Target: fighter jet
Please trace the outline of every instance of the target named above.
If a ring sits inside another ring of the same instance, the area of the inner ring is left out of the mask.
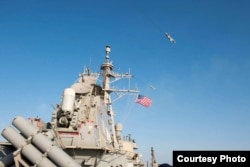
[[[171,43],[176,43],[174,39],[170,36],[170,33],[167,33],[165,34],[167,38],[168,38]]]

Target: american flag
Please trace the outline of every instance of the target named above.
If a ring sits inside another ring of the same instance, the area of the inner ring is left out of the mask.
[[[138,103],[146,107],[150,107],[152,104],[152,100],[150,98],[139,94],[136,100],[136,103]]]

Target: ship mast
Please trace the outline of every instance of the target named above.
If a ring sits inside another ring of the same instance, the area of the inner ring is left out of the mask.
[[[158,165],[156,161],[153,147],[151,147],[151,166],[154,167],[158,167]]]
[[[112,63],[109,60],[109,55],[111,51],[111,49],[109,45],[107,45],[105,50],[106,54],[106,59],[105,64],[104,62],[101,66],[101,70],[103,71],[103,82],[104,98],[104,103],[106,104],[110,104],[111,102],[110,95],[109,97],[110,91],[110,79],[115,77],[114,76],[112,72],[113,68],[113,67]]]
[[[131,90],[129,84],[129,89],[118,89],[110,88],[110,83],[114,82],[122,78],[126,78],[129,79],[133,76],[129,73],[121,74],[113,72],[113,67],[114,67],[112,63],[109,59],[109,55],[111,51],[111,49],[109,45],[107,45],[105,50],[106,54],[105,62],[101,65],[102,74],[103,78],[103,83],[104,99],[104,103],[108,105],[111,105],[112,102],[109,95],[111,92],[115,92],[118,94],[118,98],[120,98],[124,95],[128,93],[139,93],[139,90]],[[112,81],[110,80],[113,79]]]
[[[119,89],[111,88],[110,85],[111,83],[116,81],[122,78],[126,78],[129,79],[133,76],[130,73],[120,74],[113,72],[113,69],[114,67],[112,63],[109,58],[111,58],[109,56],[111,52],[111,49],[109,45],[107,45],[105,51],[106,54],[105,61],[101,66],[103,80],[102,84],[102,88],[104,96],[104,104],[105,104],[107,108],[107,112],[110,117],[110,121],[112,124],[112,129],[111,129],[113,136],[112,135],[113,140],[113,144],[115,148],[119,148],[118,142],[116,137],[116,133],[114,125],[114,113],[112,107],[112,102],[110,94],[112,92],[117,92],[115,93],[119,96],[118,97],[117,99],[128,93],[139,93],[139,91],[138,90],[124,89]]]

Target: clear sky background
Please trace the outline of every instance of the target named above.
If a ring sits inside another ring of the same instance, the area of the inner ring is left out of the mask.
[[[133,96],[127,96],[115,103],[114,108],[117,115],[117,121],[123,123],[124,129],[124,135],[129,134],[138,142],[139,150],[142,154],[145,161],[150,160],[150,147],[154,147],[157,160],[160,163],[167,162],[172,164],[172,150],[250,150],[250,48],[249,44],[250,34],[250,2],[246,0],[159,0],[155,1],[151,0],[128,0],[124,1],[116,0],[104,1],[98,0],[53,1],[49,0],[37,1],[26,0],[22,1],[13,1],[1,0],[0,5],[0,105],[0,130],[9,126],[16,115],[21,115],[25,117],[39,117],[48,122],[53,111],[51,104],[60,103],[62,93],[65,88],[71,86],[85,66],[89,66],[95,71],[99,71],[99,65],[104,61],[106,44],[110,44],[112,49],[111,58],[117,72],[125,72],[129,70],[135,76],[131,83],[131,87],[138,87],[142,94],[152,98],[153,104],[151,108],[146,108],[134,102],[134,97],[125,103],[121,100],[127,100]],[[165,32],[170,32],[177,44],[171,44],[165,36]],[[149,85],[153,85],[157,89],[152,89]]]

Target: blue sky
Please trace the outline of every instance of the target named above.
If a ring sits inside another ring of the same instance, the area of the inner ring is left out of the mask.
[[[106,44],[110,44],[112,49],[111,58],[115,66],[115,71],[124,72],[131,71],[135,76],[131,82],[131,87],[138,87],[143,95],[149,96],[153,101],[152,107],[146,108],[133,102],[135,97],[127,96],[115,103],[114,108],[117,114],[117,121],[124,124],[124,135],[131,133],[137,142],[145,160],[150,160],[150,147],[154,146],[156,156],[159,163],[167,162],[172,164],[172,150],[250,150],[250,52],[249,41],[250,37],[249,4],[247,0],[230,1],[226,0],[199,0],[187,1],[183,0],[175,1],[168,0],[122,1],[96,1],[79,0],[73,1],[27,1],[0,1],[0,102],[1,114],[0,129],[10,125],[13,118],[17,115],[21,115],[25,117],[34,117],[39,116],[46,121],[49,121],[53,110],[50,104],[56,104],[60,102],[63,89],[70,86],[76,79],[85,66],[90,66],[94,71],[99,70],[99,66],[104,60],[104,50]],[[172,45],[165,36],[165,32],[170,32],[177,43]],[[149,85],[153,85],[156,89],[152,89]],[[121,101],[129,99],[127,103]]]

